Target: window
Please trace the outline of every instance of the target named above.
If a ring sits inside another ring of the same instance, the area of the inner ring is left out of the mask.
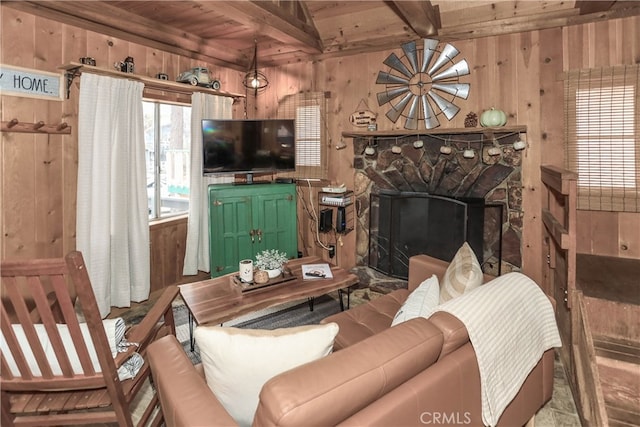
[[[297,178],[308,179],[306,178],[317,179],[327,178],[328,172],[328,129],[326,120],[327,105],[329,94],[325,92],[306,92],[286,97],[281,103],[278,109],[278,118],[284,119],[291,118],[295,119],[296,125],[296,173],[287,173],[282,175],[291,175]]]
[[[639,94],[639,66],[625,66],[605,69],[575,71],[568,73],[565,83],[566,141],[566,167],[578,173],[578,209],[590,210],[640,212],[640,143],[638,138],[640,117]]]
[[[156,219],[188,212],[189,202],[190,167],[191,121],[191,106],[185,106],[145,101],[143,103],[148,205],[150,219]]]
[[[296,166],[321,166],[321,131],[320,108],[317,104],[311,106],[301,106],[296,108],[296,116],[295,120],[296,126]]]

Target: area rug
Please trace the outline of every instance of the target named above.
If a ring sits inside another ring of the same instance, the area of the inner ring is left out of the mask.
[[[340,311],[340,306],[339,301],[328,295],[315,298],[312,312],[306,300],[295,305],[284,308],[271,313],[246,320],[238,322],[232,322],[226,323],[221,326],[231,326],[241,328],[264,329],[273,330],[273,329],[315,324],[319,324],[322,319]],[[183,303],[178,303],[173,306],[176,329],[176,335],[190,359],[195,364],[200,362],[200,356],[197,342],[193,351],[191,351],[189,339],[188,310]]]

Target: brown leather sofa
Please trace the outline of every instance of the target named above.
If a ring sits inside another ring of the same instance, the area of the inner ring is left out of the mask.
[[[418,318],[390,327],[393,317],[411,290],[432,274],[442,276],[448,264],[422,255],[410,259],[409,290],[399,290],[368,303],[325,319],[341,325],[333,353],[324,358],[283,373],[271,379],[263,387],[253,426],[367,426],[482,425],[480,379],[475,354],[463,324],[448,313],[438,312],[429,319]],[[167,426],[236,425],[206,385],[201,368],[193,366],[174,336],[168,336],[151,345],[147,353]],[[549,350],[542,357],[500,419],[498,425],[523,426],[552,397],[554,350]]]

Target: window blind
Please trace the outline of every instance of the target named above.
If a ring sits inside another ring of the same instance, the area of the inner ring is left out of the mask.
[[[278,118],[285,119],[295,119],[296,133],[296,173],[287,173],[286,175],[301,179],[327,179],[328,164],[327,160],[329,143],[327,117],[327,108],[329,93],[325,92],[305,92],[288,96],[281,101],[278,108]]]
[[[638,138],[640,117],[639,94],[640,80],[640,66],[635,65],[572,71],[564,75],[565,99],[565,168],[578,173],[578,209],[608,211],[640,212],[640,143]]]

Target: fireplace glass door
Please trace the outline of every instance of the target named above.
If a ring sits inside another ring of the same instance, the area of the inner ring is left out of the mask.
[[[411,256],[419,254],[426,254],[449,262],[464,241],[468,241],[482,264],[484,213],[484,199],[457,199],[423,193],[384,191],[371,195],[369,242],[369,266],[387,275],[406,279],[408,275],[408,263]]]

